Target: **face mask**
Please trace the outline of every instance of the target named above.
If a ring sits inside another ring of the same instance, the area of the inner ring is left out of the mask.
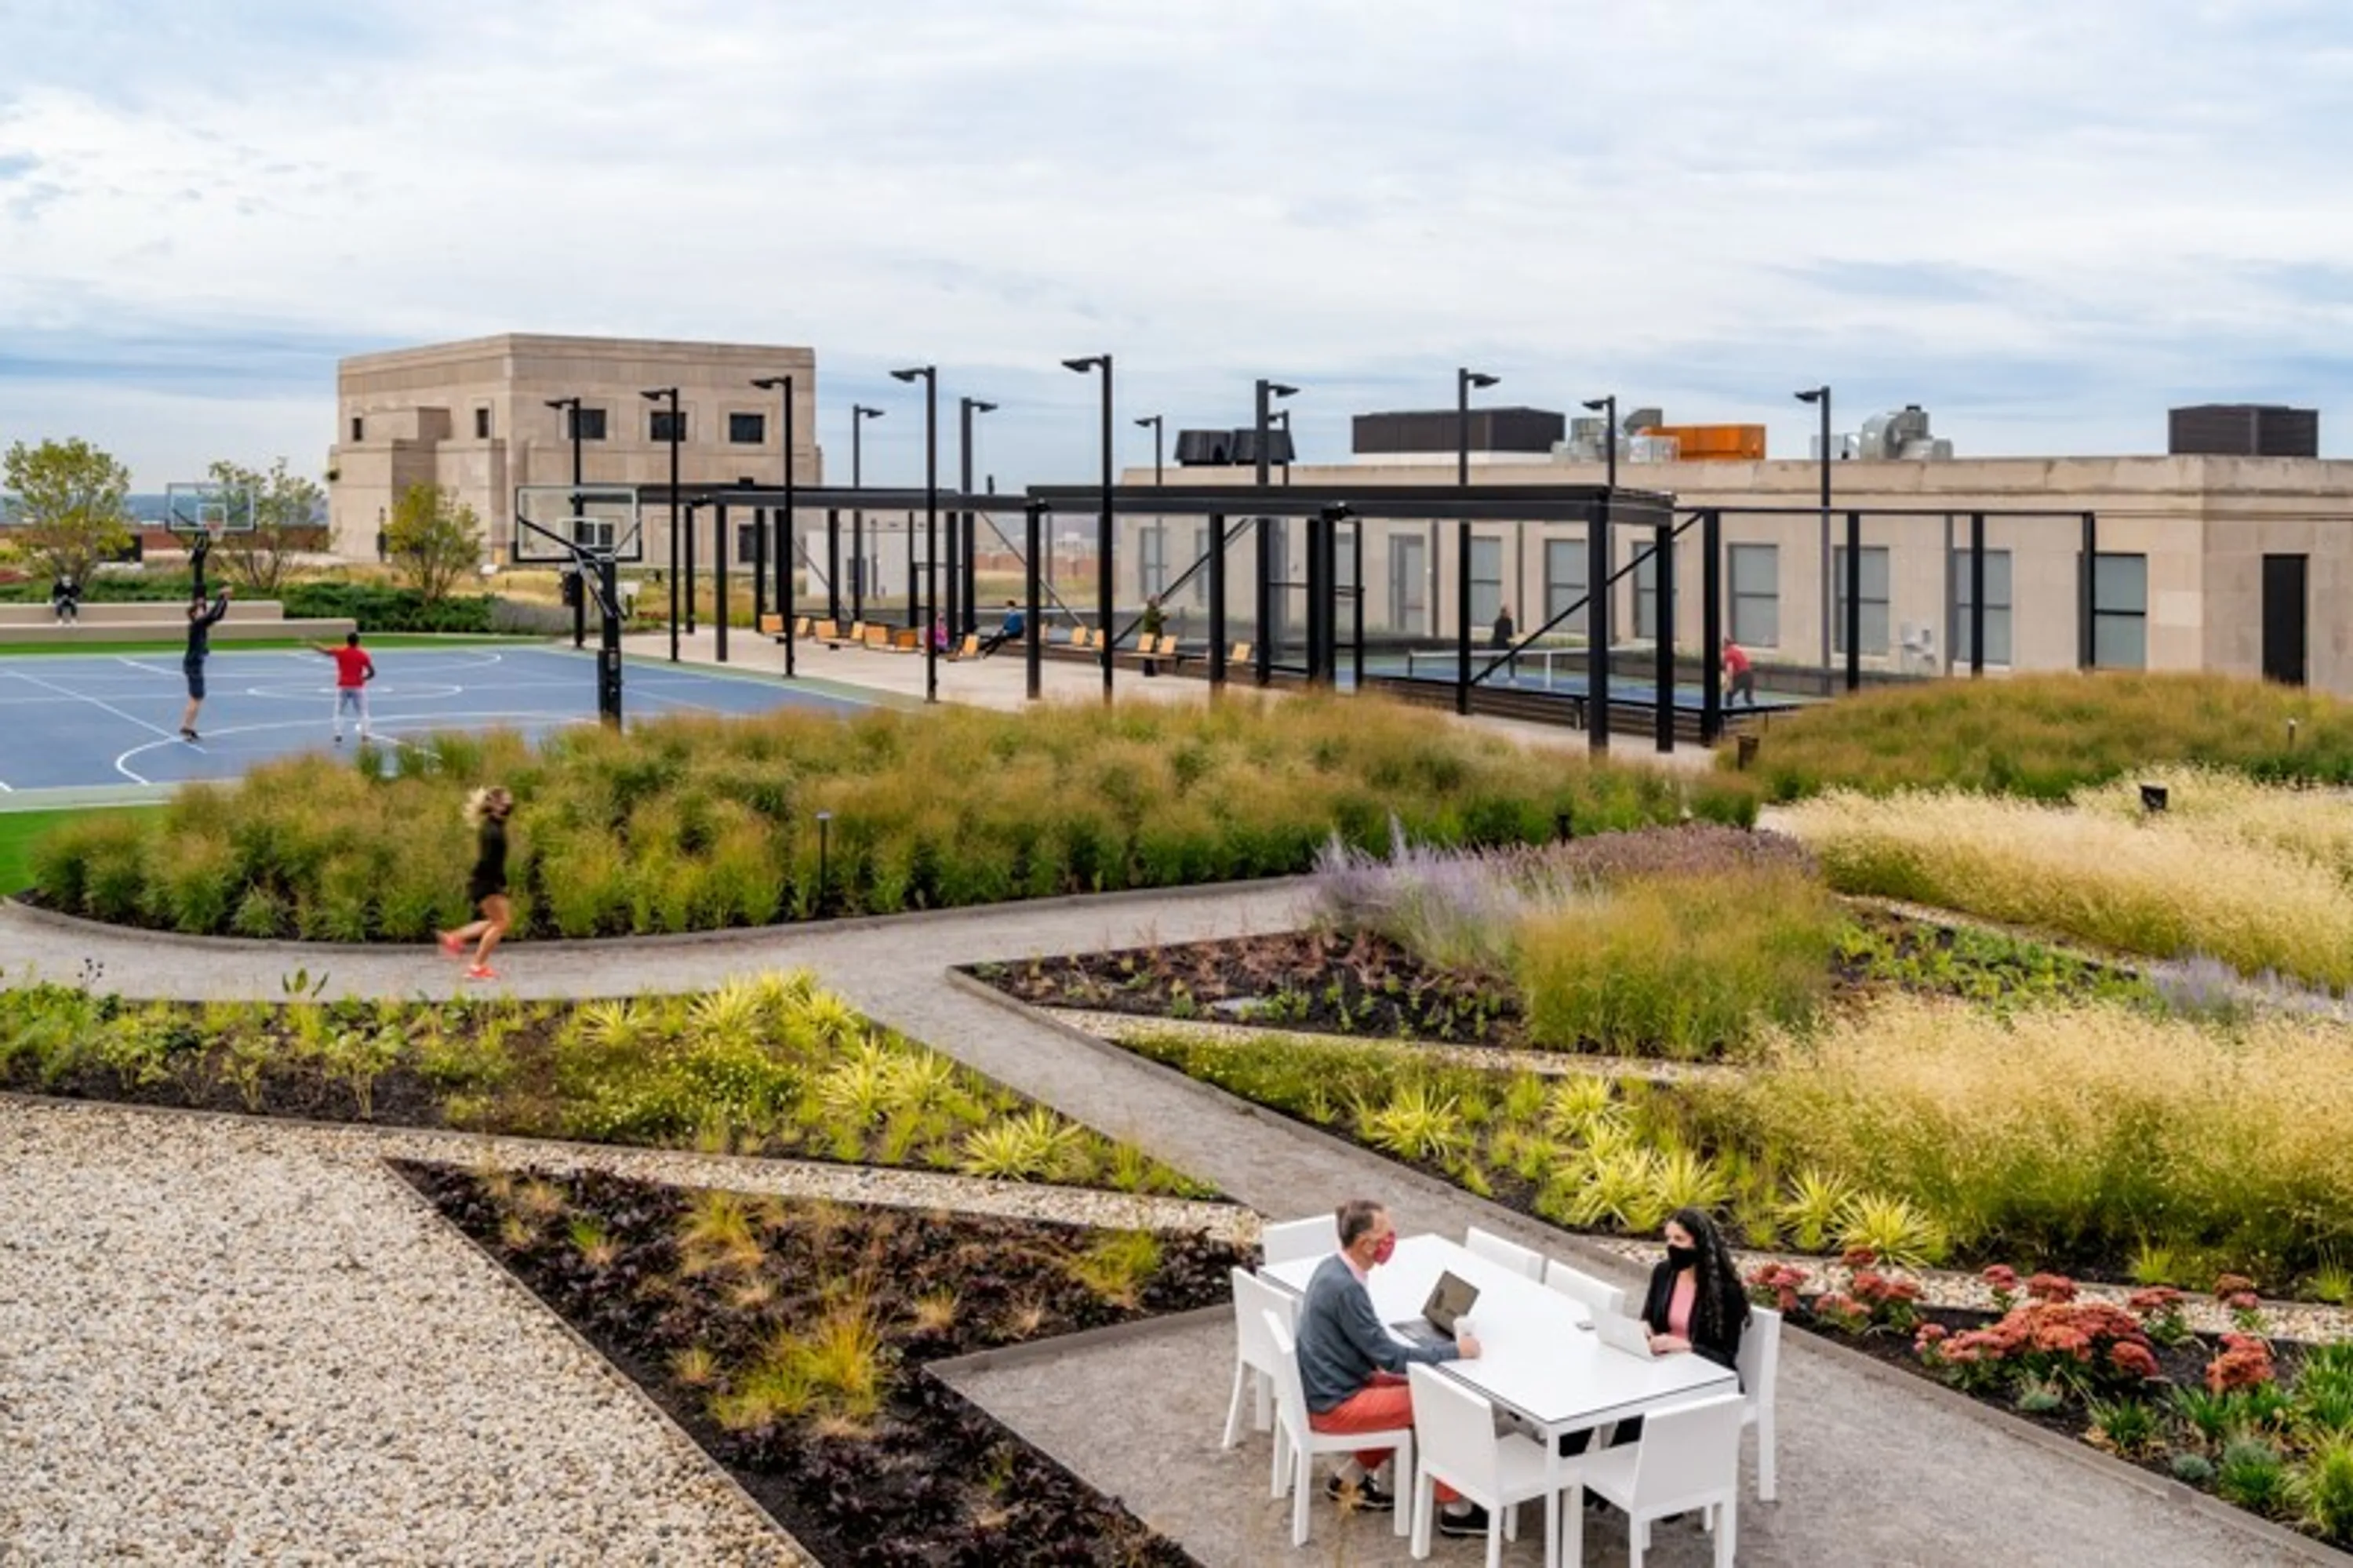
[[[1696,1247],[1668,1245],[1665,1255],[1669,1264],[1678,1271],[1694,1266],[1700,1258]]]
[[[1393,1257],[1398,1239],[1393,1232],[1384,1237],[1377,1245],[1372,1255],[1372,1261],[1377,1265],[1388,1263]]]

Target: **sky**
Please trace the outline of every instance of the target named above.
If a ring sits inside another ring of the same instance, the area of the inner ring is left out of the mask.
[[[508,330],[808,344],[818,353],[821,442],[844,465],[853,400],[893,409],[866,431],[869,479],[921,479],[920,393],[887,378],[893,366],[937,363],[943,398],[987,398],[980,465],[1007,487],[1094,472],[1097,388],[1057,362],[1113,352],[1124,464],[1150,461],[1149,413],[1176,428],[1248,424],[1254,377],[1290,381],[1303,461],[1345,460],[1352,413],[1451,405],[1458,365],[1502,376],[1491,400],[1562,409],[1608,392],[1686,422],[1766,422],[1775,456],[1803,456],[1814,417],[1789,392],[1829,382],[1845,429],[1871,412],[1919,402],[1964,455],[2161,452],[2168,405],[2248,399],[2319,407],[2325,453],[2353,454],[2353,8],[2337,0],[1976,0],[1938,7],[1749,0],[872,0],[869,3],[426,0],[360,7],[282,0],[0,0],[0,442],[81,434],[130,462],[139,489],[199,474],[216,457],[324,469],[340,355]]]

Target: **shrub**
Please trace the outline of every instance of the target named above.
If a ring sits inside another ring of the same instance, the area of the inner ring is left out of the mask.
[[[2301,853],[2174,826],[2168,818],[2135,821],[2095,810],[2073,810],[1953,793],[1905,795],[1884,800],[1841,792],[1791,809],[1788,827],[1818,853],[1831,884],[1842,892],[1907,900],[2056,932],[2115,949],[2162,958],[2210,955],[2248,976],[2269,970],[2340,990],[2353,984],[2353,907],[2337,874]]]
[[[2259,1261],[2283,1277],[2300,1273],[2353,1224],[2353,1091],[2342,1027],[2322,1021],[2273,1016],[2228,1032],[2114,1007],[2079,1004],[1995,1018],[1954,1002],[1895,996],[1830,1022],[1808,1041],[1785,1037],[1768,1045],[1764,1065],[1736,1086],[1691,1086],[1685,1090],[1715,1143],[1745,1148],[1781,1170],[1812,1170],[1916,1205],[1964,1250],[1998,1242],[2058,1267],[2112,1263],[2148,1241]]]
[[[2224,675],[2101,672],[2019,675],[2000,681],[1947,681],[1877,688],[1778,719],[1750,775],[1769,799],[1788,802],[1842,786],[1881,795],[1899,789],[1944,787],[2054,800],[2136,769],[2170,763],[2201,763],[2265,779],[2353,780],[2353,706],[2313,692]],[[1733,767],[1729,752],[1718,754],[1719,767]]]
[[[2301,1524],[2333,1543],[2353,1545],[2353,1436],[2339,1435],[2318,1445],[2295,1467],[2287,1479],[2285,1500],[2296,1510]]]
[[[1685,808],[1737,814],[1738,802],[1714,787],[1525,749],[1367,698],[1319,697],[1180,708],[1070,705],[1010,715],[970,709],[851,719],[788,712],[747,718],[666,717],[621,732],[573,728],[529,745],[512,735],[447,736],[398,751],[396,778],[313,757],[265,765],[235,787],[189,791],[164,813],[66,825],[39,852],[38,884],[54,902],[95,916],[225,934],[252,887],[266,886],[306,934],[415,940],[461,912],[468,843],[458,810],[468,789],[495,779],[517,793],[513,856],[522,937],[720,927],[786,916],[849,913],[1304,871],[1334,833],[1360,849],[1383,841],[1389,822],[1369,808],[1368,779],[1408,841],[1449,845],[1504,832],[1546,832],[1557,810],[1599,828],[1675,821]],[[818,811],[831,816],[826,888],[818,890]]]
[[[1745,1048],[1767,1024],[1799,1027],[1810,1022],[1830,991],[1830,955],[1843,916],[1820,884],[1798,873],[1777,868],[1665,878],[1620,886],[1601,899],[1528,916],[1518,932],[1516,969],[1532,1040],[1551,1048],[1694,1059]]]
[[[1935,1347],[1939,1366],[1951,1380],[1968,1388],[2000,1388],[2026,1380],[2046,1381],[2092,1395],[2131,1392],[2155,1374],[2157,1364],[2147,1338],[2130,1314],[2108,1302],[2037,1302],[2015,1308],[1989,1327],[1949,1336]]]
[[[2261,1436],[2244,1436],[2232,1439],[2224,1448],[2217,1467],[2216,1490],[2226,1501],[2266,1516],[2279,1511],[2286,1499],[2288,1476],[2284,1457],[2274,1444]]]

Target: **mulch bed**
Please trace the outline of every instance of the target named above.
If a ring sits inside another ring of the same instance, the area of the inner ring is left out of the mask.
[[[1198,1235],[1162,1234],[1159,1265],[1131,1301],[1115,1301],[1073,1277],[1064,1264],[1092,1233],[1047,1223],[752,1198],[765,1257],[751,1273],[686,1267],[678,1237],[696,1194],[599,1174],[528,1178],[561,1191],[565,1206],[521,1244],[509,1222],[514,1210],[472,1171],[401,1161],[395,1167],[458,1226],[491,1252],[670,1414],[807,1549],[828,1564],[1188,1564],[1187,1554],[928,1373],[927,1363],[986,1349],[1217,1304],[1229,1298],[1228,1269],[1247,1258],[1233,1246]],[[846,1425],[812,1415],[732,1432],[710,1416],[705,1391],[684,1385],[672,1370],[680,1351],[699,1345],[723,1368],[743,1364],[776,1334],[806,1331],[839,1296],[846,1281],[866,1295],[883,1333],[881,1406],[869,1422]],[[574,1224],[594,1224],[613,1248],[600,1267],[575,1243]],[[917,1299],[954,1293],[952,1321],[918,1323]]]

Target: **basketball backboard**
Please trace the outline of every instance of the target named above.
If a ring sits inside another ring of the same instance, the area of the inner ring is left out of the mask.
[[[624,485],[521,485],[516,489],[511,561],[519,565],[567,566],[575,560],[569,545],[601,552],[609,551],[617,562],[637,563],[645,559],[638,489]]]
[[[216,538],[225,534],[253,532],[256,526],[256,497],[252,488],[213,481],[167,482],[165,526],[173,533],[189,536],[202,532]]]

